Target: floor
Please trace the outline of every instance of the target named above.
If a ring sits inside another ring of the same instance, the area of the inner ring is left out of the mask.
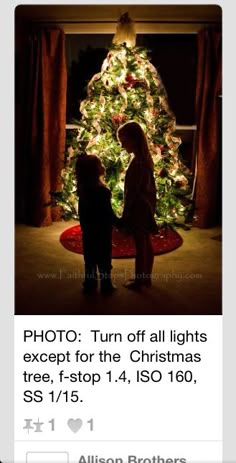
[[[48,315],[91,315],[95,314],[110,315],[155,315],[192,315],[201,314],[214,315],[221,314],[222,309],[221,298],[221,228],[203,229],[193,228],[189,231],[178,229],[183,239],[183,243],[181,247],[171,252],[155,257],[153,272],[153,284],[151,288],[144,289],[139,293],[123,288],[124,281],[132,275],[134,264],[134,259],[113,259],[113,279],[118,288],[111,296],[103,296],[98,292],[94,295],[85,296],[82,292],[83,256],[66,250],[59,242],[60,234],[67,228],[76,224],[76,221],[55,223],[48,227],[38,228],[21,225],[16,225],[15,242],[15,254],[16,258],[15,275],[16,282],[15,297],[15,314]]]

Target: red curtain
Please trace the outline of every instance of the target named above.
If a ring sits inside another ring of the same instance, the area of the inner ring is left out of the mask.
[[[197,133],[197,177],[195,202],[196,226],[203,228],[207,228],[216,225],[216,221],[219,216],[219,208],[221,208],[219,200],[219,195],[220,161],[221,146],[220,139],[221,121],[219,100],[221,92],[222,66],[221,49],[221,31],[211,28],[200,30],[198,37],[198,63],[196,93],[196,111]]]
[[[65,35],[61,29],[52,29],[43,29],[30,35],[29,40],[30,46],[28,76],[28,107],[27,116],[28,120],[27,141],[27,173],[26,177],[27,185],[27,221],[33,225],[38,226],[50,225],[54,221],[60,219],[60,207],[44,206],[51,200],[50,191],[56,191],[61,188],[60,175],[63,164],[65,147],[66,103],[67,76],[66,71],[65,48]]]

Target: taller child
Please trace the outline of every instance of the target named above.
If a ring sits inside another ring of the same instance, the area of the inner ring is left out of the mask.
[[[144,286],[150,286],[154,257],[151,241],[151,233],[157,233],[157,226],[154,217],[156,205],[156,192],[155,181],[153,173],[154,166],[145,134],[141,126],[135,121],[129,121],[121,126],[117,132],[117,137],[124,149],[129,153],[134,155],[127,169],[125,178],[124,199],[123,221],[125,225],[130,231],[134,239],[136,248],[135,271],[135,278],[125,283],[126,287],[132,289],[138,289]]]

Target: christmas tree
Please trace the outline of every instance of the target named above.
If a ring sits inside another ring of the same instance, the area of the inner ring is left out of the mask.
[[[112,204],[115,211],[118,215],[122,215],[125,172],[131,157],[126,151],[122,150],[116,136],[117,129],[123,123],[129,120],[135,120],[141,125],[146,135],[155,166],[154,170],[157,192],[156,222],[162,226],[175,224],[179,216],[187,216],[189,209],[186,199],[190,193],[190,187],[189,182],[190,172],[182,162],[178,151],[181,140],[175,133],[176,120],[169,107],[167,95],[160,76],[148,57],[148,51],[144,48],[135,46],[135,34],[133,22],[129,19],[128,14],[124,14],[120,19],[112,45],[101,67],[101,72],[93,76],[87,86],[87,97],[80,105],[81,119],[77,122],[78,127],[71,141],[71,146],[66,155],[65,167],[62,171],[62,190],[54,195],[56,202],[62,206],[64,219],[77,218],[77,198],[75,174],[75,166],[77,157],[83,153],[96,154],[100,157],[106,169],[106,182],[112,192]]]

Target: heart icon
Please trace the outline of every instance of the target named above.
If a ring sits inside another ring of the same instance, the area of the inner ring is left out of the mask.
[[[79,419],[69,419],[67,423],[69,428],[71,428],[69,429],[75,433],[77,433],[82,426],[83,422],[82,420],[78,418]]]

